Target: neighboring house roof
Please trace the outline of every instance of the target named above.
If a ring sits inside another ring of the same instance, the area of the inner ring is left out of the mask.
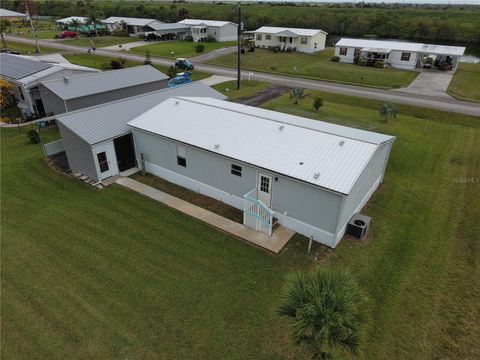
[[[184,24],[190,26],[194,26],[203,25],[213,27],[222,27],[229,24],[233,24],[233,25],[237,26],[237,24],[232,22],[226,21],[209,20],[191,19],[185,19],[180,21],[177,23]]]
[[[318,29],[292,28],[276,27],[273,27],[263,26],[258,29],[252,32],[255,33],[264,33],[271,34],[279,36],[290,36],[288,35],[284,35],[281,33],[285,33],[289,32],[292,33],[297,36],[313,36],[319,33],[328,34],[325,31]]]
[[[206,96],[224,100],[225,96],[201,82],[191,83],[144,94],[99,105],[62,114],[56,116],[57,121],[68,128],[78,136],[91,145],[125,134],[131,130],[127,125],[127,123],[165,100],[173,96]]]
[[[36,55],[32,56],[23,55],[24,58],[27,58],[35,60],[39,60],[43,62],[51,63],[56,64],[72,64],[65,58],[61,54],[57,53],[53,53],[53,54],[40,55]]]
[[[153,67],[149,65],[140,66],[91,74],[80,75],[51,80],[42,82],[43,85],[63,100],[67,100],[106,92],[140,85],[163,80],[169,79],[169,77]]]
[[[154,24],[149,24],[149,28],[150,27],[156,31],[160,31],[177,30],[187,29],[190,28],[186,25],[178,23],[156,23]]]
[[[55,21],[58,23],[68,24],[75,20],[82,24],[86,23],[88,21],[88,17],[72,16],[70,17],[69,17],[57,20]]]
[[[100,72],[100,70],[90,68],[76,65],[68,62],[50,62],[47,57],[40,56],[40,57],[17,55],[2,53],[0,56],[0,75],[4,77],[26,85],[32,82],[41,81],[43,77],[65,69],[89,72]],[[55,61],[60,60],[57,56]],[[49,58],[53,58],[51,54]]]
[[[0,9],[0,18],[3,17],[27,17],[27,15],[26,14],[13,11],[5,9]]]
[[[342,47],[369,48],[375,48],[385,50],[391,50],[415,52],[449,55],[462,56],[465,51],[465,47],[449,46],[429,44],[394,41],[375,40],[363,39],[342,38],[337,42],[335,46]]]
[[[281,113],[215,99],[178,97],[166,100],[128,123],[132,127],[156,134],[227,157],[343,194],[349,194],[354,185],[380,144],[394,140],[394,137],[322,122]]]
[[[102,20],[102,22],[108,24],[112,24],[124,22],[128,25],[133,26],[150,26],[150,23],[156,22],[155,23],[161,24],[162,22],[155,19],[142,18],[124,17],[117,17],[113,16],[108,18],[104,20]]]

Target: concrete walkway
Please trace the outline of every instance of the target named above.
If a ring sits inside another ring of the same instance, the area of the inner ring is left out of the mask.
[[[453,72],[441,72],[432,70],[431,72],[427,71],[421,72],[411,84],[407,87],[399,89],[395,89],[394,91],[404,92],[413,94],[426,95],[441,97],[452,99],[446,92],[451,81],[453,77]]]
[[[431,108],[442,111],[455,112],[468,115],[480,116],[480,104],[472,102],[462,101],[451,98],[427,95],[413,94],[399,91],[378,89],[354,85],[340,84],[326,81],[298,78],[291,76],[272,74],[259,72],[255,72],[254,80],[265,81],[276,84],[292,87],[300,87],[306,89],[318,90],[332,93],[371,99],[375,99],[388,102]],[[232,77],[236,77],[236,69],[218,66],[202,64],[195,64],[195,70],[223,76]],[[116,51],[97,49],[96,55],[108,56],[118,58],[119,56],[127,60],[143,62],[145,57],[127,52],[120,54]],[[43,40],[39,40],[40,46],[47,46],[65,51],[69,51],[79,53],[86,53],[87,47],[72,46],[61,43],[50,43]],[[159,65],[169,66],[173,64],[173,60],[165,59],[152,56],[152,63]],[[7,41],[12,41],[29,44],[34,44],[33,39],[28,39],[9,36],[4,36]],[[249,71],[242,71],[242,79],[248,79]]]
[[[148,42],[141,40],[143,41],[139,41],[122,44],[103,47],[100,49],[107,50],[120,51],[125,50],[129,51],[133,48],[148,45],[152,45],[158,42]]]
[[[204,54],[199,55],[194,57],[192,57],[188,60],[195,63],[200,63],[212,60],[218,57],[228,54],[233,53],[237,51],[237,47],[235,46],[229,46],[231,47],[226,47],[217,49]]]
[[[236,78],[224,76],[216,75],[215,75],[210,76],[210,77],[199,80],[200,81],[209,86],[212,86],[221,83],[229,81],[236,80]]]
[[[175,209],[206,223],[225,232],[247,241],[248,242],[268,250],[274,253],[278,254],[295,233],[292,231],[281,226],[276,229],[271,237],[263,233],[256,231],[236,222],[170,195],[159,190],[127,177],[120,177],[115,180],[116,183]]]

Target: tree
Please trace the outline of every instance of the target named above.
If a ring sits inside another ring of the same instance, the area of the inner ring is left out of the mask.
[[[4,36],[4,32],[7,32],[11,25],[11,22],[7,19],[3,19],[1,20],[0,21],[0,32],[2,44],[3,48],[6,48],[6,44]]]
[[[93,25],[97,38],[99,35],[97,25],[98,19],[97,15],[95,11],[93,11],[89,14],[88,18],[88,22],[92,24]]]
[[[204,52],[205,46],[204,44],[198,43],[195,46],[195,50],[197,53],[201,53]]]
[[[317,112],[324,104],[324,102],[322,98],[320,97],[315,97],[313,103],[313,107]]]
[[[308,94],[305,94],[304,90],[300,88],[292,89],[292,90],[290,94],[290,99],[294,99],[294,104],[298,104],[300,100],[304,99],[307,95]]]
[[[0,79],[0,109],[4,110],[5,109],[15,106],[17,102],[14,96],[13,91],[13,84],[6,80],[2,79]]]
[[[355,354],[359,354],[367,324],[367,313],[365,309],[368,301],[366,296],[349,272],[342,270],[325,269],[320,267],[309,273],[296,272],[289,275],[281,293],[281,304],[277,310],[280,315],[290,317],[293,321],[292,327],[294,342],[297,346],[305,346],[311,353],[313,359],[331,359],[334,352],[340,350],[345,350]]]
[[[70,21],[70,25],[73,26],[76,31],[78,31],[78,28],[81,24],[79,20],[75,18],[74,18]]]
[[[396,119],[397,111],[395,104],[391,103],[384,103],[379,110],[380,115],[384,117],[384,121],[388,123],[388,119],[390,116]]]
[[[144,61],[144,64],[147,65],[151,65],[152,61],[151,60],[150,52],[147,48],[146,53],[146,57]]]
[[[168,69],[167,74],[168,77],[169,75],[169,78],[173,78],[177,75],[178,71],[178,69],[175,65],[171,65]]]

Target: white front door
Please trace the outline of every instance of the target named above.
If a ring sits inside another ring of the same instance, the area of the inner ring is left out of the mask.
[[[107,151],[104,149],[97,151],[96,156],[97,162],[100,170],[100,174],[101,180],[102,180],[111,176],[111,169],[110,162],[107,155]]]
[[[257,186],[258,200],[262,201],[266,206],[271,207],[272,184],[273,177],[269,175],[262,173],[259,172],[258,175]]]

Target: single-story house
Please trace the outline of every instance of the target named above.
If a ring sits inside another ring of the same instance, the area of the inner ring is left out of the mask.
[[[385,65],[400,69],[411,70],[421,67],[430,67],[434,64],[448,64],[452,66],[452,70],[456,70],[459,60],[463,55],[465,51],[465,47],[450,46],[407,42],[361,39],[342,38],[335,44],[335,55],[339,57],[341,62],[350,63],[354,63],[356,58],[362,59],[367,62],[367,65],[374,65],[375,62],[382,61]]]
[[[146,31],[144,35],[154,34],[162,40],[167,40],[176,39],[183,40],[187,36],[191,34],[190,28],[186,25],[177,23],[153,23],[148,26],[153,29],[150,31]]]
[[[113,16],[101,21],[101,22],[107,26],[107,30],[111,32],[117,30],[126,30],[130,36],[135,37],[139,37],[143,36],[146,32],[150,32],[155,30],[153,27],[163,23],[161,21],[154,19],[143,18],[121,17]]]
[[[39,89],[46,115],[56,115],[62,113],[134,96],[166,88],[168,84],[169,77],[153,67],[149,65],[144,65],[123,69],[80,75],[40,82]]]
[[[205,41],[210,37],[214,38],[216,41],[220,42],[233,41],[237,40],[238,24],[232,22],[224,21],[211,20],[189,19],[185,19],[177,23],[182,24],[188,26],[190,29],[192,38],[194,42],[198,42]]]
[[[105,26],[99,23],[96,23],[95,26],[91,23],[89,18],[87,17],[76,16],[72,16],[62,19],[56,20],[57,25],[59,29],[64,30],[77,31],[83,33],[87,33],[97,30],[103,29]],[[73,25],[74,20],[79,24]]]
[[[0,9],[0,18],[12,21],[25,20],[27,19],[27,15],[26,14],[13,11],[5,9]]]
[[[281,51],[290,49],[293,51],[311,53],[324,50],[327,32],[319,29],[286,28],[280,27],[272,27],[264,26],[252,32],[254,35],[255,46],[263,48],[279,48]]]
[[[127,126],[127,123],[172,96],[206,96],[221,99],[226,97],[200,81],[156,91],[62,114],[55,116],[61,137],[60,140],[45,145],[46,156],[58,154],[64,151],[71,170],[82,174],[98,182],[139,165],[135,151],[131,128]],[[158,121],[162,119],[164,115],[160,115]]]
[[[45,116],[45,111],[39,88],[40,83],[44,81],[83,74],[96,73],[101,70],[75,65],[70,63],[59,54],[34,57],[2,53],[0,56],[0,77],[14,84],[13,93],[18,102],[19,108],[27,115]]]
[[[219,200],[244,211],[244,224],[260,231],[271,234],[274,219],[284,226],[328,246],[335,247],[345,233],[348,222],[368,201],[383,179],[394,137],[387,135],[351,128],[211,98],[180,96],[167,99],[127,123],[132,130],[138,164],[143,159],[146,171],[174,183]]]

